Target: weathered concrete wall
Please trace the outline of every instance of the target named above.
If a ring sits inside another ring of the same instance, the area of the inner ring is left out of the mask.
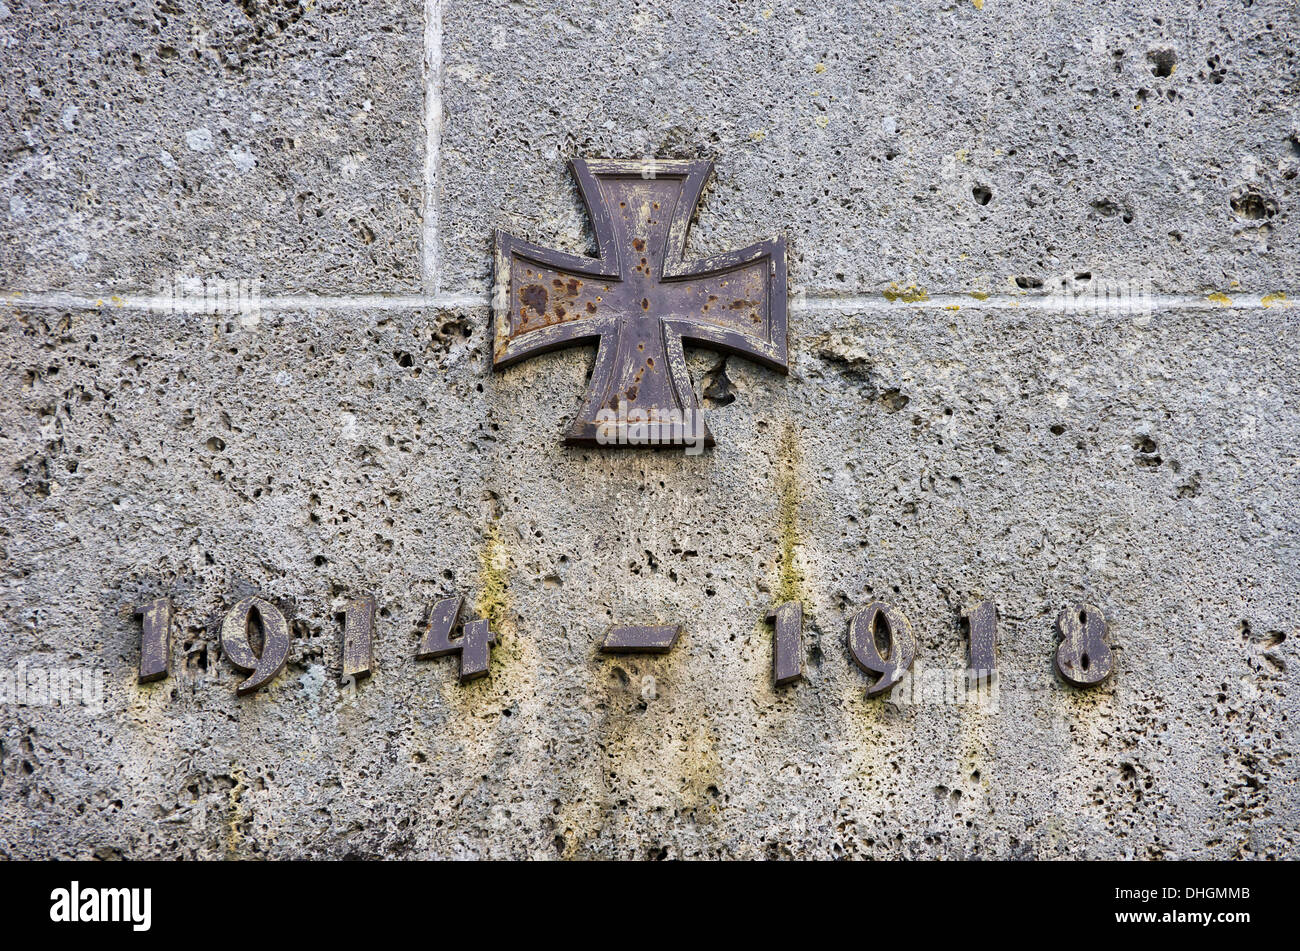
[[[1300,814],[1296,757],[1300,488],[1296,328],[1299,19],[1294,2],[1103,4],[921,2],[903,5],[676,2],[635,7],[560,3],[39,3],[3,0],[0,288],[0,672],[70,670],[103,676],[104,705],[0,704],[0,854],[6,857],[667,856],[1295,857]],[[561,447],[593,360],[590,348],[547,355],[494,375],[490,368],[490,229],[589,252],[589,225],[563,163],[573,156],[712,156],[717,166],[690,242],[703,255],[781,232],[790,240],[791,374],[696,350],[689,364],[719,446],[705,454]],[[863,699],[867,682],[844,648],[848,617],[875,598],[905,610],[931,670],[965,665],[959,611],[986,597],[999,605],[1002,685],[996,706]],[[221,615],[254,591],[278,603],[294,625],[290,666],[268,689],[244,699],[217,639]],[[412,659],[427,606],[453,591],[472,597],[502,635],[487,679],[459,686],[454,661]],[[1084,599],[1109,616],[1117,673],[1087,692],[1064,686],[1051,670],[1056,612]],[[262,282],[258,316],[168,313],[155,292],[177,275]],[[381,602],[374,675],[355,690],[340,688],[342,603],[369,591]],[[788,593],[806,604],[806,682],[774,690],[766,607]],[[172,678],[137,686],[140,628],[131,607],[170,592],[177,610]],[[610,623],[683,621],[684,639],[664,657],[607,658],[596,651]],[[1064,277],[1077,288],[1118,280],[1152,307],[1065,313],[1047,296]]]

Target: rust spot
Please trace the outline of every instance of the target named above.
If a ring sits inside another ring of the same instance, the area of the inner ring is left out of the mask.
[[[564,306],[558,303],[555,307],[555,313],[557,317],[563,319],[566,315],[566,310]]]
[[[523,315],[522,308],[529,308],[539,315],[544,313],[548,304],[548,295],[546,289],[538,284],[529,284],[520,289],[519,294],[521,305],[521,318],[527,321],[527,317]]]
[[[736,310],[743,309],[755,306],[755,302],[744,299],[736,299],[730,306],[731,309]]]
[[[640,237],[633,239],[633,247],[639,252],[643,252],[645,249],[645,240]]]
[[[627,390],[627,397],[629,402],[635,402],[638,391],[638,387],[634,385]]]
[[[648,298],[643,298],[641,303],[643,310],[649,311],[649,303]]]
[[[586,304],[586,310],[590,313],[594,314],[597,310],[596,303],[589,301]]]
[[[653,368],[655,366],[653,357],[648,357],[646,361],[648,367]]]
[[[576,296],[579,292],[583,283],[576,278],[572,278],[568,281],[567,288],[568,294],[571,296]]]

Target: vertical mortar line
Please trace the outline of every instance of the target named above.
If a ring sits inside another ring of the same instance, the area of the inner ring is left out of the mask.
[[[423,182],[422,285],[424,294],[435,296],[439,293],[440,285],[438,273],[438,173],[442,120],[441,74],[442,50],[441,0],[425,0],[424,62],[425,72],[425,125],[426,137]]]

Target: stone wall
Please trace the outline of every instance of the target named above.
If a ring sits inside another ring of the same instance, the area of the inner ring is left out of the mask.
[[[1104,4],[931,0],[905,4],[741,2],[606,4],[487,0],[3,2],[0,322],[0,687],[0,857],[122,857],[1295,857],[1300,808],[1295,755],[1300,522],[1297,324],[1300,16],[1293,1]],[[790,374],[700,349],[687,358],[718,446],[703,453],[561,446],[592,366],[594,348],[569,349],[492,372],[492,229],[577,253],[593,252],[589,220],[564,162],[582,156],[710,157],[716,163],[688,244],[701,257],[782,233],[789,243]],[[845,645],[849,618],[874,599],[904,610],[920,641],[915,676],[965,667],[962,612],[984,598],[998,605],[997,700],[896,693],[873,700]],[[223,614],[254,592],[276,603],[291,622],[290,664],[270,686],[246,698],[218,639]],[[455,659],[413,659],[430,604],[459,592],[499,635],[488,678],[459,685]],[[1083,601],[1106,612],[1116,673],[1087,691],[1066,686],[1052,670],[1057,612]],[[171,677],[140,686],[138,604],[169,594],[176,603]],[[768,606],[791,597],[805,605],[804,682],[774,689]],[[372,677],[341,686],[343,605],[369,592],[380,602]],[[609,657],[597,649],[613,623],[683,623],[677,647],[664,656]],[[14,690],[51,674],[102,688],[102,703]]]

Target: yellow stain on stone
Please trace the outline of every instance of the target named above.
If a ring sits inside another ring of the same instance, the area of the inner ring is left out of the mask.
[[[983,10],[984,6],[985,0],[972,0],[973,6],[978,10]]]
[[[774,603],[781,604],[790,601],[802,601],[802,577],[796,562],[799,539],[798,512],[801,499],[799,476],[801,453],[794,424],[787,422],[783,428],[778,447],[780,474],[778,478],[778,526],[781,556],[780,574]]]
[[[826,71],[826,67],[824,63],[818,63],[814,68],[814,72],[819,73],[823,73]]]
[[[1231,298],[1227,295],[1221,292],[1215,292],[1207,296],[1208,300],[1217,304],[1224,306],[1230,305],[1232,302]]]
[[[983,301],[988,300],[990,296],[988,292],[974,291],[970,292],[970,296],[978,300]]]
[[[883,293],[886,299],[892,302],[899,301],[907,303],[913,303],[929,300],[929,295],[925,289],[913,283],[904,288],[894,282]]]
[[[1280,304],[1284,306],[1288,306],[1288,300],[1285,294],[1279,291],[1271,294],[1267,294],[1261,297],[1261,304],[1266,308],[1271,307],[1276,304]]]
[[[508,606],[507,575],[509,558],[497,524],[493,523],[489,528],[479,553],[480,567],[480,592],[477,604],[479,616],[489,619],[493,632],[501,632],[506,619]]]
[[[764,130],[753,130],[750,134],[750,139],[756,142],[761,142],[767,137],[768,133]]]
[[[718,811],[714,799],[725,775],[715,724],[707,716],[692,717],[680,724],[653,700],[646,712],[632,715],[617,702],[604,703],[605,716],[598,721],[595,747],[604,754],[595,760],[601,771],[592,777],[592,786],[632,786],[639,796],[685,815],[692,815],[697,823],[714,822]],[[592,846],[614,822],[630,827],[629,815],[618,815],[610,798],[598,795],[571,796],[554,815],[556,831],[562,833],[562,848],[557,844],[559,859],[578,859],[590,856]]]
[[[949,304],[951,305],[946,305],[944,309],[950,311],[959,311],[961,306],[954,304]]]
[[[815,119],[816,124],[820,127],[824,129],[828,127],[829,121],[828,117],[820,116]]]

